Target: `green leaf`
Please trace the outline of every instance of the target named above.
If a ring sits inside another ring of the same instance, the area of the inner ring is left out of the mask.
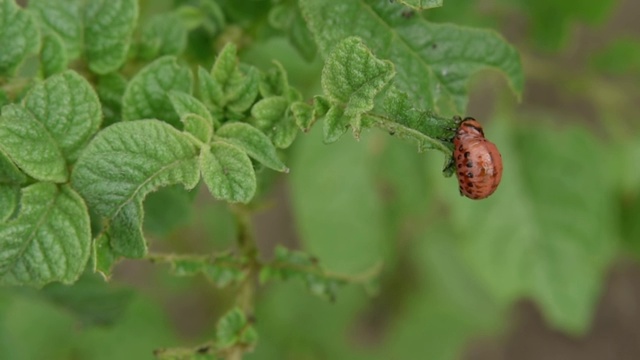
[[[288,36],[290,42],[307,61],[312,61],[317,51],[313,37],[306,25],[298,6],[295,1],[290,3],[281,3],[271,8],[268,18],[270,25],[277,29],[284,31]]]
[[[118,69],[125,61],[138,15],[138,2],[134,0],[93,0],[86,3],[84,11],[84,42],[85,54],[88,60],[90,69],[99,74],[105,74]]]
[[[376,94],[392,79],[395,74],[394,68],[391,62],[377,59],[363,43],[361,39],[354,37],[350,37],[340,42],[334,49],[324,65],[322,76],[322,83],[323,91],[330,101],[347,105],[348,113],[364,112],[373,109],[373,100]]]
[[[0,184],[20,184],[25,183],[27,179],[24,173],[23,174],[10,159],[2,150],[0,146]]]
[[[337,278],[328,275],[320,266],[317,259],[305,253],[296,251],[290,251],[282,246],[278,246],[275,251],[275,257],[273,261],[262,268],[260,274],[260,280],[263,283],[272,278],[278,278],[284,280],[291,278],[297,278],[302,279],[309,290],[316,295],[325,297],[334,302],[339,288],[348,282],[344,279]]]
[[[230,83],[226,88],[226,106],[232,111],[240,113],[249,109],[254,103],[259,91],[260,75],[259,71],[254,67],[247,66],[242,71],[238,70],[242,75],[238,77],[237,82]],[[236,81],[236,78],[231,80]]]
[[[202,26],[211,34],[217,34],[222,31],[225,27],[226,23],[224,12],[221,8],[219,4],[216,0],[204,0],[200,2],[200,6],[198,10],[206,15],[206,18]]]
[[[394,83],[400,90],[409,94],[413,103],[419,103],[440,113],[449,112],[464,113],[467,102],[467,81],[474,73],[485,68],[495,68],[505,73],[515,93],[520,97],[523,87],[523,75],[518,54],[501,36],[492,31],[474,29],[448,24],[432,24],[417,16],[407,19],[400,15],[401,9],[398,5],[385,0],[357,0],[346,2],[339,0],[316,1],[310,0],[301,0],[300,5],[310,29],[314,35],[322,53],[326,56],[343,39],[349,36],[360,36],[378,57],[391,60],[395,65],[397,72]],[[435,107],[445,105],[442,110]]]
[[[233,145],[217,142],[210,146],[204,146],[201,150],[199,161],[202,176],[205,183],[214,197],[231,202],[237,202],[248,203],[255,194],[257,185],[255,173],[249,157],[242,151]]]
[[[68,59],[63,40],[57,34],[50,32],[43,36],[42,45],[42,49],[40,55],[40,63],[43,75],[45,78],[63,71],[67,68],[68,63]]]
[[[502,150],[505,171],[502,184],[490,199],[474,202],[454,194],[455,185],[451,184],[451,202],[455,228],[459,238],[466,239],[462,249],[465,259],[490,293],[503,304],[522,296],[528,296],[536,300],[552,325],[574,333],[586,331],[601,293],[601,284],[605,270],[613,258],[615,249],[614,222],[613,188],[604,156],[605,152],[597,140],[583,129],[569,128],[563,131],[535,126],[531,122],[519,129],[511,129],[502,121],[502,127],[485,131]],[[577,158],[570,154],[582,154]]]
[[[58,281],[65,283],[72,283],[80,276],[88,259],[91,236],[89,218],[86,207],[78,194],[68,186],[59,187],[50,183],[37,183],[22,190],[20,209],[15,219],[0,225],[0,283],[14,285],[22,285],[41,286],[49,282]]]
[[[223,125],[216,133],[216,137],[224,140],[236,146],[244,151],[251,157],[268,167],[274,170],[284,172],[288,171],[285,165],[280,159],[274,146],[266,135],[256,128],[248,124],[235,122]]]
[[[211,4],[212,2],[207,1],[203,2],[201,0],[200,6],[184,5],[179,6],[175,11],[176,14],[179,18],[188,32],[189,31],[193,30],[203,25],[207,20],[207,11],[210,9],[203,9],[201,8]]]
[[[216,117],[221,117],[222,113],[223,94],[221,86],[216,82],[209,72],[199,66],[198,71],[198,82],[200,97],[202,100]]]
[[[213,119],[211,113],[207,110],[206,106],[202,103],[196,98],[189,94],[183,92],[175,91],[171,91],[169,94],[169,98],[174,109],[179,116],[183,117],[189,114],[194,114],[199,116],[207,120],[211,123],[213,123]]]
[[[184,134],[164,123],[154,120],[141,120],[141,121],[117,123],[100,132],[84,150],[75,167],[72,176],[72,184],[85,199],[90,207],[99,215],[109,218],[115,217],[121,209],[131,202],[139,203],[151,191],[164,186],[181,183],[189,190],[198,183],[197,153],[194,146]]]
[[[331,143],[337,141],[343,134],[347,132],[352,121],[352,119],[345,114],[344,108],[337,106],[332,106],[329,110],[325,117],[325,121],[323,129],[324,139],[324,143]]]
[[[236,114],[241,113],[249,109],[254,102],[258,94],[260,81],[260,74],[256,68],[246,65],[240,66],[236,54],[236,46],[232,43],[227,43],[220,53],[214,64],[210,73],[200,68],[198,76],[199,80],[201,98],[213,113],[214,117],[223,116],[223,109],[227,109]]]
[[[51,137],[55,140],[66,159],[71,162],[75,161],[80,151],[99,128],[102,118],[99,99],[92,87],[85,79],[73,71],[69,70],[61,74],[53,76],[43,82],[38,84],[31,89],[24,100],[24,106],[47,130]]]
[[[313,104],[314,110],[314,114],[316,118],[324,116],[328,111],[330,109],[331,105],[330,101],[325,97],[320,95],[315,95],[314,98]]]
[[[259,127],[266,128],[279,121],[283,118],[289,105],[289,101],[283,96],[273,96],[261,100],[252,107],[251,114],[256,120]]]
[[[147,247],[142,230],[143,214],[143,208],[140,200],[128,202],[122,206],[116,215],[112,219],[108,230],[111,248],[116,254],[129,258],[141,258],[145,256],[147,252]]]
[[[250,347],[254,346],[257,341],[257,333],[242,311],[236,307],[225,314],[218,322],[216,328],[216,343],[217,347],[222,349],[231,347],[235,345],[241,345]]]
[[[238,68],[237,49],[235,44],[229,41],[223,48],[218,55],[210,73],[215,81],[224,90],[231,83],[229,82],[235,81],[234,77],[238,76]],[[227,92],[223,90],[222,92]]]
[[[259,86],[259,93],[264,98],[275,96],[285,96],[289,90],[289,84],[287,74],[283,66],[278,61],[274,61],[275,66],[267,71],[263,76]]]
[[[178,64],[176,57],[161,57],[148,65],[132,78],[127,87],[123,99],[123,120],[149,119],[153,118],[163,120],[175,126],[180,128],[179,116],[175,111],[167,95],[171,91],[181,91],[190,94],[192,85],[192,76],[189,69]]]
[[[100,273],[106,280],[110,280],[112,268],[121,256],[114,250],[112,248],[110,244],[110,234],[105,232],[100,234],[97,238],[95,238],[91,247],[91,267],[94,272]]]
[[[398,0],[398,2],[414,9],[419,10],[428,9],[442,6],[443,0]]]
[[[0,223],[2,223],[9,219],[13,214],[19,201],[20,188],[14,185],[8,185],[0,184],[0,204],[3,204],[0,207]]]
[[[181,16],[176,12],[170,12],[168,13],[162,13],[154,16],[143,26],[141,37],[140,51],[144,59],[150,60],[160,56],[169,55],[180,55],[185,49],[187,45],[187,38],[188,32]]]
[[[263,131],[271,140],[274,145],[279,148],[288,148],[295,139],[298,130],[294,119],[288,110],[289,104],[289,100],[282,96],[273,96],[261,100],[254,105],[251,110],[251,114],[256,120],[257,127]]]
[[[332,107],[327,114],[325,124],[325,142],[332,142],[338,139],[346,130],[348,125],[352,126],[354,133],[358,136],[361,124],[361,114],[373,109],[375,97],[382,89],[395,75],[394,65],[390,62],[377,59],[362,42],[359,38],[351,37],[344,40],[337,45],[327,60],[323,69],[322,78],[323,91],[332,103]]]
[[[291,104],[291,110],[294,117],[296,123],[301,130],[307,133],[311,128],[316,119],[314,115],[314,110],[313,106],[303,102],[298,101]]]
[[[184,130],[192,135],[204,143],[210,142],[213,135],[213,126],[210,120],[204,118],[198,115],[192,114],[188,114],[183,116],[181,120],[184,125]]]
[[[40,46],[40,38],[36,24],[30,13],[23,10],[18,7],[14,0],[0,0],[0,50],[0,75],[12,75],[26,57],[37,52]]]
[[[46,28],[55,33],[63,40],[68,58],[73,59],[77,58],[81,54],[83,46],[83,29],[82,14],[83,2],[80,0],[30,0],[28,3],[28,8],[33,11],[38,16],[40,25],[42,25]]]
[[[17,105],[6,105],[2,110],[2,116],[0,116],[0,150],[6,154],[23,171],[30,176],[38,180],[56,182],[65,182],[69,176],[64,158],[52,135],[47,130],[31,113]]]
[[[385,92],[382,104],[382,110],[385,117],[375,116],[368,117],[363,120],[369,125],[378,127],[387,131],[391,134],[403,139],[412,140],[418,147],[419,153],[428,149],[435,149],[444,153],[446,157],[444,162],[447,163],[452,153],[452,146],[449,140],[454,137],[457,126],[457,121],[454,117],[448,118],[444,118],[437,116],[428,110],[417,108],[411,102],[408,95],[392,86],[389,90]],[[445,176],[452,175],[445,172]]]
[[[123,76],[118,73],[109,73],[98,78],[97,92],[102,106],[102,111],[104,118],[103,127],[105,127],[122,120],[122,104],[123,98],[127,85],[127,81]]]
[[[132,299],[134,292],[130,289],[119,287],[112,284],[105,283],[105,281],[95,274],[85,274],[78,279],[72,286],[67,286],[59,284],[51,284],[43,288],[40,294],[56,305],[71,312],[80,322],[84,326],[105,326],[114,324],[123,314]]]
[[[243,281],[247,277],[248,273],[246,269],[247,263],[246,259],[234,255],[229,253],[213,256],[180,256],[176,255],[162,256],[150,256],[151,260],[155,262],[162,262],[170,264],[172,273],[177,276],[194,276],[198,274],[203,274],[216,286],[220,288],[225,287],[231,284],[237,284]]]

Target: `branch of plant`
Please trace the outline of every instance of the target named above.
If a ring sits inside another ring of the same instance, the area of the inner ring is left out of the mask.
[[[442,152],[447,156],[452,156],[452,150],[439,140],[428,136],[414,129],[402,125],[383,115],[377,114],[366,114],[365,117],[372,125],[402,138],[411,139],[417,142],[420,151],[423,151],[425,147],[431,147]]]

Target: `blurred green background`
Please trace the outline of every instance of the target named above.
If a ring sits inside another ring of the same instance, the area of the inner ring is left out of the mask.
[[[632,0],[445,0],[443,8],[425,11],[424,16],[431,21],[496,29],[521,52],[527,87],[519,103],[500,74],[485,71],[473,78],[468,113],[485,124],[487,137],[501,149],[505,169],[500,189],[487,200],[473,201],[459,196],[455,179],[441,176],[443,157],[437,152],[417,153],[415,147],[378,131],[367,132],[359,142],[347,135],[333,145],[323,145],[318,129],[300,137],[286,155],[291,174],[271,178],[264,209],[254,215],[255,231],[263,258],[270,259],[277,244],[314,253],[332,272],[359,273],[382,259],[384,266],[377,295],[371,298],[362,288],[346,286],[333,304],[310,294],[296,280],[262,287],[256,298],[256,326],[261,340],[249,359],[640,359],[640,183],[640,130],[636,104],[640,103],[640,2]],[[24,289],[0,289],[0,359],[151,359],[153,348],[200,344],[213,336],[216,321],[233,303],[234,291],[215,289],[202,278],[174,278],[164,267],[139,261],[125,261],[116,268],[112,283],[104,285],[98,277],[87,276],[71,290],[54,284],[40,293]],[[155,251],[193,253],[227,249],[234,244],[234,223],[226,207],[201,191],[192,203],[173,201],[167,212],[167,193],[147,199],[145,224]],[[273,58],[282,62],[292,83],[310,96],[318,92],[322,60],[307,61],[295,50],[290,39],[274,30],[250,38],[240,9],[251,2],[257,12],[269,7],[269,0],[237,3],[222,1],[234,26],[219,35],[246,45],[240,54],[243,61],[268,69]],[[151,13],[170,6],[170,1],[143,1],[141,10]]]

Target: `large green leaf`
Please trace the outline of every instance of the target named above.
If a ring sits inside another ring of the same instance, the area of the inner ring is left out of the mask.
[[[85,54],[88,60],[90,69],[99,74],[106,74],[119,68],[125,61],[138,15],[138,0],[92,0],[87,2],[84,11],[84,40]]]
[[[58,145],[62,153],[68,161],[73,162],[77,157],[79,152],[98,129],[102,120],[101,108],[98,97],[90,84],[82,77],[73,71],[69,70],[61,74],[53,76],[33,87],[24,100],[24,106],[41,124],[45,126],[48,132]]]
[[[89,206],[100,215],[112,218],[125,206],[131,202],[141,202],[147,193],[160,187],[178,183],[184,184],[186,188],[192,188],[198,183],[197,151],[186,135],[166,124],[155,120],[142,120],[140,121],[117,123],[100,132],[92,142],[87,146],[78,160],[72,175],[72,184],[87,201]]]
[[[148,65],[132,78],[125,91],[123,99],[123,120],[149,119],[153,118],[163,120],[177,127],[181,127],[178,116],[169,99],[168,94],[172,91],[180,91],[186,93],[191,93],[192,75],[189,69],[178,64],[175,57],[167,56],[158,59]]]
[[[216,133],[216,137],[224,140],[240,148],[253,158],[270,168],[277,171],[286,171],[287,169],[283,162],[279,158],[275,147],[266,135],[256,128],[248,124],[236,122],[227,124],[221,127]]]
[[[41,181],[62,182],[67,180],[68,172],[63,154],[52,136],[43,125],[29,112],[20,106],[11,104],[4,107],[0,119],[0,150],[4,153],[19,167],[27,174]]]
[[[45,78],[63,71],[67,68],[68,62],[68,56],[64,47],[64,43],[61,37],[52,32],[44,35],[42,39],[42,48],[40,54],[40,64],[42,73]]]
[[[23,183],[27,180],[25,174],[20,171],[7,155],[0,148],[0,183],[13,184],[19,184]]]
[[[28,3],[29,9],[33,11],[38,16],[40,25],[49,30],[54,32],[63,40],[67,54],[70,59],[74,59],[81,54],[83,46],[83,31],[82,10],[83,4],[82,0],[30,0]]]
[[[12,75],[25,58],[29,55],[37,52],[40,46],[40,39],[36,24],[31,15],[18,7],[14,0],[0,0],[0,50],[0,75]]]
[[[170,13],[164,13],[156,15],[147,22],[142,29],[140,49],[141,55],[146,59],[152,59],[159,56],[170,55],[180,55],[185,49],[187,45],[187,40],[188,30],[181,16],[175,11]]]
[[[325,142],[331,142],[336,140],[347,130],[348,124],[352,127],[357,137],[359,135],[362,114],[373,109],[375,97],[393,77],[395,73],[393,64],[388,61],[377,59],[362,42],[358,37],[348,37],[335,47],[328,58],[322,72],[322,85],[324,93],[332,103],[332,107],[327,114],[324,128]]]
[[[10,185],[0,184],[0,204],[3,204],[0,208],[0,223],[6,221],[13,213],[18,203],[19,198],[19,194],[20,188],[14,185]]]
[[[38,183],[22,189],[20,208],[16,218],[0,225],[0,283],[7,284],[41,286],[52,281],[61,281],[65,283],[72,283],[80,276],[88,259],[91,236],[88,212],[80,196],[67,185],[59,187],[50,183]]]
[[[204,146],[201,151],[199,163],[203,179],[205,183],[214,197],[232,202],[237,202],[248,203],[253,197],[256,191],[257,186],[255,173],[250,160],[247,154],[234,145],[221,142],[216,142],[209,146]]]
[[[427,9],[437,7],[441,7],[443,2],[443,0],[398,0],[398,2],[415,9]]]
[[[118,73],[109,73],[98,78],[97,91],[102,106],[102,110],[104,118],[103,126],[105,127],[109,125],[122,120],[122,98],[127,86],[127,81],[123,76]]]
[[[414,103],[433,109],[438,105],[441,112],[463,113],[467,103],[467,82],[471,75],[484,68],[497,68],[506,74],[513,89],[519,96],[523,88],[523,76],[518,53],[499,35],[492,31],[467,28],[451,24],[436,24],[428,22],[418,16],[407,19],[401,15],[403,9],[401,5],[385,0],[355,0],[346,2],[339,0],[316,1],[312,0],[300,0],[300,6],[311,30],[314,35],[322,53],[327,56],[335,45],[348,36],[357,36],[363,39],[365,43],[379,58],[391,60],[395,65],[397,72],[395,83],[401,90],[408,93]]]

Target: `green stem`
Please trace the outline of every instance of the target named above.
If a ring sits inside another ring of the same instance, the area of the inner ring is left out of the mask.
[[[258,259],[258,251],[252,229],[251,220],[251,213],[249,207],[242,205],[233,205],[232,209],[236,217],[237,225],[237,239],[239,251],[248,261],[248,274],[241,284],[236,299],[237,304],[248,317],[253,317],[255,294],[256,288],[258,281],[258,276],[261,266]],[[241,360],[246,349],[239,347],[234,347],[229,355],[226,359],[233,360]]]
[[[416,130],[403,125],[392,120],[382,115],[369,113],[365,115],[366,120],[368,121],[370,125],[374,126],[403,138],[411,139],[417,142],[420,152],[428,148],[432,148],[441,151],[447,156],[452,156],[452,150],[443,143],[443,141],[430,137]],[[432,118],[441,121],[448,121],[448,119],[442,119],[435,117]]]

